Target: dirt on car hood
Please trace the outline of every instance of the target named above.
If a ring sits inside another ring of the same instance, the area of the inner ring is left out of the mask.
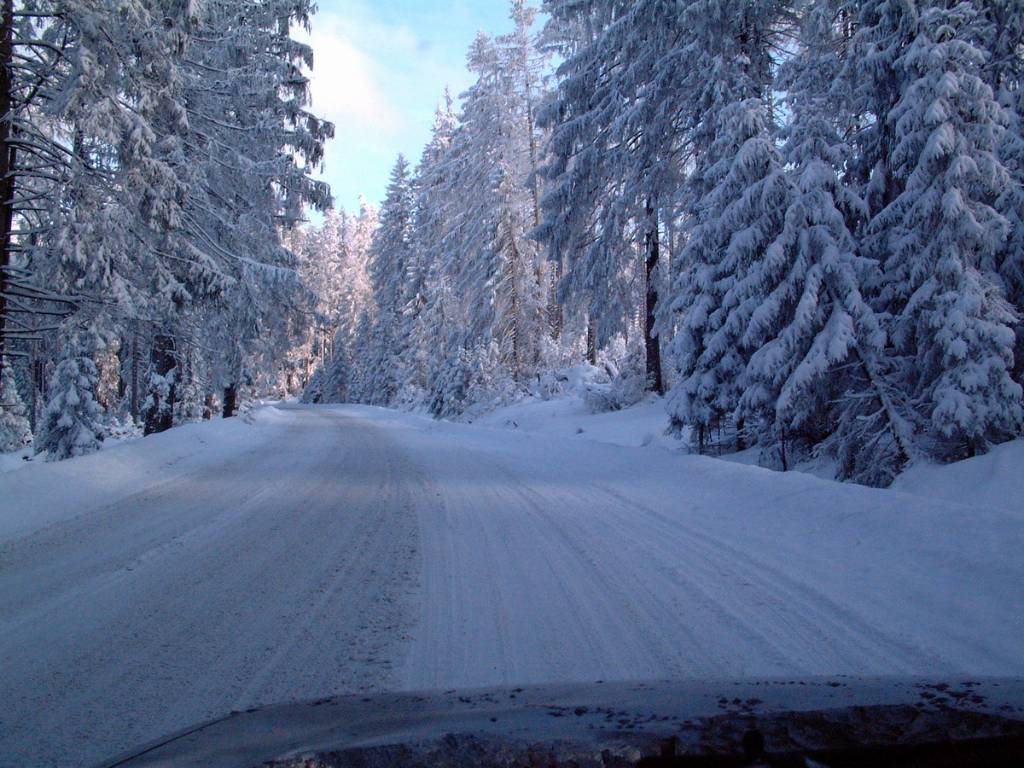
[[[595,766],[772,765],[807,764],[805,757],[825,765],[996,765],[1024,754],[1024,679],[974,679],[940,680],[838,677],[809,679],[575,684],[477,690],[333,697],[305,703],[270,706],[236,712],[141,747],[103,764],[104,768],[159,766],[246,768],[269,765],[281,768],[339,768],[351,766]]]

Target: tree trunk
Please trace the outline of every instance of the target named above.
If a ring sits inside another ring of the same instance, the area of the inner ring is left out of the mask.
[[[38,428],[38,419],[43,383],[43,361],[39,358],[38,347],[39,341],[34,338],[31,342],[30,368],[31,376],[31,392],[32,394],[30,406],[31,410],[30,417],[30,424],[33,434],[37,432]]]
[[[131,414],[134,421],[138,423],[140,412],[140,408],[139,397],[140,393],[139,386],[139,361],[138,338],[138,330],[133,325],[131,347],[131,380],[130,384],[131,388],[130,405]]]
[[[549,260],[547,308],[551,338],[557,340],[561,337],[563,322],[562,308],[558,300],[558,287],[561,277],[562,269],[560,260]]]
[[[13,127],[13,0],[3,0],[2,25],[0,32],[0,377],[6,364],[7,338],[7,318],[8,308],[6,299],[13,242],[13,221],[16,178],[14,173],[15,149],[11,142]]]
[[[520,255],[516,246],[514,237],[510,226],[509,235],[511,247],[511,257],[509,266],[511,291],[510,308],[511,320],[512,368],[513,380],[519,382],[522,377],[521,363],[522,357],[521,340],[519,332],[519,324],[521,320],[521,304],[519,292],[519,269]]]
[[[597,352],[596,331],[593,318],[588,317],[587,325],[586,344],[586,349],[587,359],[590,364],[596,366],[597,362]]]
[[[651,389],[660,395],[664,395],[664,384],[662,372],[660,345],[655,329],[656,316],[658,300],[658,288],[655,280],[660,254],[660,249],[657,213],[649,199],[646,206],[647,219],[647,228],[645,236],[645,255],[646,311],[644,329],[647,380]]]
[[[165,401],[161,400],[161,393],[155,390],[151,392],[153,402],[147,412],[145,422],[144,431],[146,435],[165,431],[173,427],[173,414],[176,392],[176,385],[172,380],[169,384]],[[174,337],[162,334],[155,337],[152,354],[153,373],[167,378],[176,368]]]
[[[117,396],[119,405],[123,404],[125,397],[129,390],[130,384],[129,376],[126,376],[126,364],[130,367],[130,347],[127,337],[122,337],[119,341],[117,354],[118,374]]]
[[[230,418],[235,415],[237,408],[237,396],[238,392],[236,383],[232,383],[224,388],[223,407],[223,418]]]

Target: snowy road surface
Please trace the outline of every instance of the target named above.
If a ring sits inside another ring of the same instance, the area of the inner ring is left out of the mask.
[[[83,765],[230,709],[344,692],[572,681],[835,674],[1024,674],[1024,614],[1019,598],[1024,575],[1024,523],[1014,506],[975,508],[889,491],[878,491],[648,448],[631,448],[497,429],[447,424],[370,408],[263,409],[253,427],[237,421],[191,426],[69,463],[28,467],[0,477],[0,765]]]

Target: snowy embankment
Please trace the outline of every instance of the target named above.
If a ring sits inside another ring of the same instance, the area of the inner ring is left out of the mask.
[[[893,490],[983,507],[1006,509],[1015,512],[1017,517],[1024,519],[1024,440],[1016,440],[995,447],[987,454],[945,466],[925,464],[907,470],[894,483]],[[1024,551],[1019,556],[1024,559]]]
[[[27,532],[127,498],[160,483],[172,483],[196,469],[258,449],[275,437],[274,425],[281,422],[272,408],[258,411],[258,427],[238,419],[189,424],[158,435],[120,441],[95,454],[70,461],[49,463],[42,457],[33,457],[30,450],[6,455],[0,474],[0,487],[3,491],[3,512],[0,516],[0,540],[12,535]]]
[[[683,443],[666,433],[667,419],[664,401],[655,396],[629,408],[601,413],[591,412],[581,397],[573,395],[549,400],[527,399],[515,404],[501,407],[474,421],[474,425],[516,430],[528,433],[632,447],[653,447],[684,452]],[[1024,438],[997,446],[985,455],[950,465],[922,464],[905,471],[889,490],[969,505],[1024,510]],[[724,461],[757,467],[758,449],[754,448],[740,453],[722,456]],[[800,472],[825,479],[831,478],[832,467],[826,462],[798,467]]]
[[[1001,483],[1001,497],[965,504],[900,491],[871,489],[666,450],[658,403],[598,416],[586,415],[570,401],[520,404],[465,426],[369,407],[264,408],[251,426],[238,420],[191,426],[61,464],[36,464],[0,476],[0,672],[6,691],[0,714],[0,763],[82,765],[231,709],[347,692],[606,680],[892,675],[1024,675],[1024,614],[1019,609],[1024,579],[1024,515],[1010,476],[1021,445],[1005,446],[990,457],[905,478],[907,487],[934,491]]]
[[[598,442],[629,447],[648,447],[679,448],[679,441],[665,434],[668,421],[663,401],[655,396],[627,409],[593,414],[578,395],[548,400],[532,399],[500,408],[474,421],[474,425],[513,429],[528,433]]]

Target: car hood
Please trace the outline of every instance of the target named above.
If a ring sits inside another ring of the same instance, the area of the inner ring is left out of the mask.
[[[797,679],[566,684],[457,691],[336,696],[309,702],[259,707],[232,713],[150,743],[101,764],[105,768],[156,766],[193,766],[207,768],[249,768],[253,766],[450,765],[515,764],[515,757],[543,757],[543,764],[633,765],[646,756],[662,754],[742,754],[744,735],[754,730],[762,735],[770,753],[814,753],[863,745],[887,747],[984,739],[1011,739],[1024,746],[1024,679],[929,679],[857,678],[841,677]]]

